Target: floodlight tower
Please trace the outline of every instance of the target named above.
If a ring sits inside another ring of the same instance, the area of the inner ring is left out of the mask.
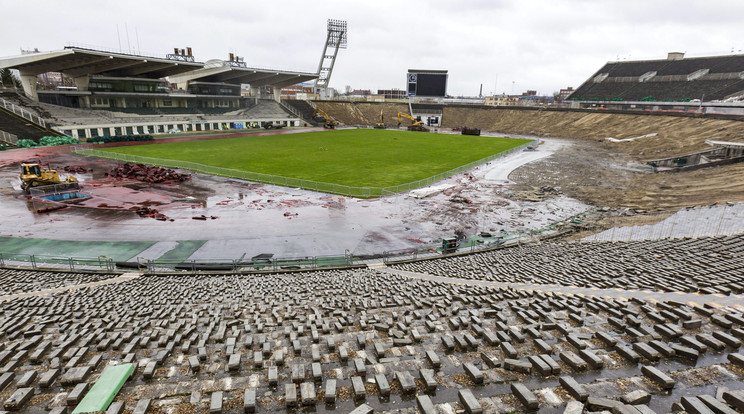
[[[318,76],[314,83],[313,89],[314,93],[323,97],[327,97],[327,90],[328,86],[339,49],[347,47],[347,22],[343,20],[328,19],[327,24],[327,37],[321,57],[317,72]],[[334,51],[329,55],[329,47]]]

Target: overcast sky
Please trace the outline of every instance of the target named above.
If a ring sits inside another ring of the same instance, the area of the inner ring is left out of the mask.
[[[429,0],[425,1],[389,0],[358,1],[246,0],[114,1],[98,0],[15,1],[2,7],[0,57],[20,55],[20,49],[59,50],[71,42],[80,44],[163,56],[175,47],[192,47],[197,60],[226,59],[231,51],[245,58],[247,66],[310,72],[316,72],[326,35],[326,19],[348,20],[348,48],[341,50],[329,85],[341,91],[348,85],[355,89],[405,89],[407,68],[449,70],[448,94],[476,96],[482,83],[484,94],[520,93],[530,88],[547,95],[567,86],[577,87],[607,61],[665,58],[669,51],[687,52],[688,56],[744,54],[744,0]]]

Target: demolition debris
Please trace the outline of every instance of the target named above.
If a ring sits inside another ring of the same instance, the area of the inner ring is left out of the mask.
[[[192,178],[190,174],[180,174],[171,169],[141,164],[119,164],[106,175],[112,178],[119,178],[134,179],[149,183],[164,183],[164,184],[185,182]]]

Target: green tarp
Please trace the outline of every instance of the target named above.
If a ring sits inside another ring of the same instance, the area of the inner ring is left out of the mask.
[[[77,406],[72,414],[81,413],[88,413],[106,410],[126,381],[134,370],[134,363],[111,366],[106,367],[100,377]]]

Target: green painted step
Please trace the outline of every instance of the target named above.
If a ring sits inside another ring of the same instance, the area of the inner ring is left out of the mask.
[[[126,381],[134,370],[134,364],[129,363],[107,367],[96,382],[73,412],[73,414],[80,413],[88,413],[106,410]]]
[[[4,236],[0,238],[0,252],[6,260],[12,260],[17,256],[23,259],[28,259],[27,255],[36,255],[36,262],[54,261],[52,259],[62,257],[93,258],[100,256],[110,257],[116,261],[127,260],[153,245],[156,241],[85,241],[26,238]]]

